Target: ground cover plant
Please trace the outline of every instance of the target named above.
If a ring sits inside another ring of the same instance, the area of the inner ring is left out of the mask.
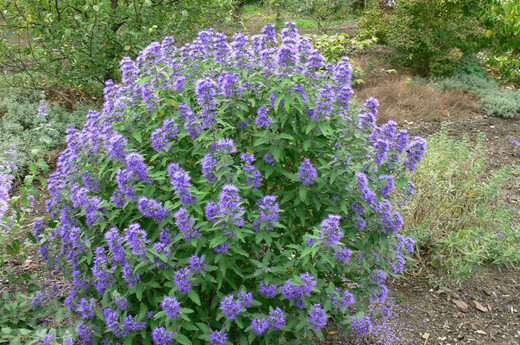
[[[507,118],[518,118],[520,115],[520,91],[501,87],[499,83],[494,79],[488,77],[481,73],[468,72],[468,70],[460,69],[450,77],[438,78],[431,80],[432,87],[441,90],[459,90],[468,91],[478,96],[481,100],[483,104],[483,110],[487,115],[496,116]]]
[[[11,156],[15,156],[16,171],[15,176],[18,182],[23,179],[33,158],[30,152],[39,147],[40,151],[37,158],[41,158],[50,154],[52,150],[65,143],[65,132],[68,126],[72,126],[76,128],[81,128],[85,120],[84,115],[88,109],[88,105],[78,103],[73,111],[68,111],[58,104],[53,104],[45,99],[45,93],[37,90],[30,90],[11,86],[11,82],[16,76],[12,76],[5,80],[0,80],[0,87],[3,91],[0,95],[0,161],[14,161]],[[6,150],[12,153],[5,156]]]
[[[43,258],[55,269],[61,270],[73,285],[65,303],[78,319],[74,336],[77,341],[172,344],[223,344],[312,343],[329,318],[338,321],[346,331],[361,333],[371,329],[373,319],[383,315],[368,313],[370,305],[385,299],[388,290],[384,283],[386,275],[402,271],[413,240],[397,234],[403,217],[391,208],[392,193],[412,193],[406,172],[414,170],[425,150],[426,141],[418,136],[411,140],[405,130],[397,131],[395,121],[378,127],[375,123],[378,101],[370,97],[359,112],[349,109],[351,67],[345,57],[335,65],[324,65],[322,54],[296,32],[294,23],[288,23],[278,36],[271,24],[265,27],[261,35],[250,37],[237,33],[229,44],[225,35],[210,30],[200,32],[196,41],[177,49],[169,37],[160,43],[154,42],[141,52],[135,62],[128,58],[121,60],[122,84],[106,83],[104,111],[89,111],[84,129],[67,131],[67,146],[49,180],[51,220],[35,223],[35,235],[40,241]]]

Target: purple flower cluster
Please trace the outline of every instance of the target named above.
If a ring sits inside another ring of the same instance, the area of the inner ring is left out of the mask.
[[[270,283],[266,284],[262,281],[259,285],[259,290],[258,288],[259,293],[269,298],[272,298],[276,296],[277,291],[277,287],[274,283]]]
[[[152,339],[155,344],[160,345],[165,345],[174,344],[175,342],[174,338],[175,332],[173,331],[168,331],[163,327],[156,327],[152,332]]]
[[[192,204],[197,202],[197,199],[193,197],[188,188],[192,186],[190,182],[191,178],[185,170],[177,163],[171,163],[168,167],[168,174],[174,189],[183,204]]]
[[[139,154],[135,152],[132,152],[125,157],[125,161],[128,168],[129,169],[134,172],[139,179],[148,182],[152,182],[152,179],[148,178],[147,175],[147,170],[148,168],[144,162],[144,161],[143,157]]]
[[[337,215],[329,214],[328,217],[321,222],[321,230],[320,237],[323,242],[327,245],[331,247],[336,246],[343,237],[343,233],[340,227],[340,222],[341,216]]]
[[[355,303],[355,298],[354,294],[347,290],[345,290],[341,292],[340,288],[336,288],[336,294],[329,294],[328,296],[331,301],[332,301],[332,305],[339,309],[347,308],[351,305]]]
[[[299,307],[303,307],[302,302],[301,302],[303,298],[310,295],[316,284],[315,278],[308,273],[303,273],[299,276],[302,281],[302,285],[297,285],[293,284],[290,280],[287,280],[285,284],[280,287],[280,292],[286,299],[291,300],[295,300],[295,305]]]
[[[153,218],[160,222],[170,213],[170,208],[165,208],[156,200],[152,198],[145,197],[141,197],[138,201],[138,208],[140,212],[144,215],[148,217]]]
[[[260,128],[270,125],[273,121],[273,118],[268,116],[268,109],[265,105],[258,108],[257,113],[257,117],[255,121],[256,125]]]
[[[218,164],[218,160],[212,155],[213,154],[207,153],[202,160],[201,164],[202,168],[202,172],[209,182],[213,182],[217,181],[217,177],[214,174],[213,168]]]
[[[299,176],[298,174],[300,182],[304,185],[311,185],[315,183],[314,179],[318,176],[316,168],[313,166],[309,158],[306,158],[302,163],[300,167]]]
[[[247,180],[248,184],[252,185],[254,190],[260,187],[262,181],[261,180],[262,176],[260,170],[256,169],[255,168],[252,164],[255,160],[255,159],[254,155],[248,152],[241,154],[241,160],[245,163],[243,164],[242,165],[242,169],[250,174],[250,176],[247,176]]]
[[[174,319],[179,317],[180,315],[180,305],[178,301],[175,297],[165,297],[161,303],[161,307],[165,312],[168,317]]]
[[[223,222],[227,219],[236,226],[244,226],[244,220],[243,216],[244,212],[244,207],[240,206],[241,200],[239,194],[239,190],[235,185],[229,184],[224,185],[220,194],[219,195],[219,203],[211,202],[206,205],[206,217],[210,220],[223,225]]]
[[[174,280],[178,288],[178,292],[182,294],[187,294],[191,288],[192,284],[192,282],[190,278],[190,268],[186,267],[184,267],[175,273]]]
[[[214,331],[210,336],[210,341],[211,345],[224,345],[227,341],[227,334],[221,331]]]
[[[40,118],[46,118],[48,114],[47,112],[48,106],[45,102],[44,100],[40,100],[40,103],[38,109],[37,117]]]
[[[351,256],[353,252],[351,249],[345,248],[338,248],[336,251],[336,256],[337,258],[345,263],[347,263],[350,259]]]
[[[234,320],[242,310],[242,308],[248,308],[252,299],[252,293],[247,293],[242,291],[237,294],[236,299],[234,294],[228,295],[220,302],[220,306],[222,309],[226,318],[230,320]]]
[[[189,216],[187,209],[181,207],[175,214],[174,216],[176,220],[175,223],[178,228],[183,234],[186,241],[199,235],[198,229],[194,224],[195,218]]]
[[[6,215],[9,208],[9,193],[12,186],[12,182],[14,178],[14,176],[8,173],[6,168],[0,165],[0,220]]]
[[[152,147],[158,152],[167,152],[171,149],[170,139],[174,138],[178,136],[178,131],[179,127],[176,123],[176,119],[166,119],[163,123],[162,127],[156,129],[150,134],[150,138],[152,143]]]
[[[270,231],[274,229],[279,218],[279,205],[276,201],[276,196],[268,195],[258,200],[258,204],[260,212],[260,216],[255,222],[253,226],[257,232],[261,229],[265,229],[266,231]]]
[[[404,164],[407,167],[413,172],[417,163],[421,161],[422,157],[426,151],[426,139],[419,137],[415,137],[413,141],[406,147],[407,158]]]
[[[284,326],[286,319],[286,315],[280,307],[277,307],[273,310],[271,310],[270,314],[267,318],[263,319],[253,319],[251,326],[254,331],[259,335],[262,335],[271,325],[276,331]]]
[[[321,329],[327,322],[327,318],[325,310],[320,306],[322,305],[318,303],[313,305],[313,308],[308,311],[309,313],[309,317],[307,320],[307,324],[311,326],[312,329],[317,330]]]

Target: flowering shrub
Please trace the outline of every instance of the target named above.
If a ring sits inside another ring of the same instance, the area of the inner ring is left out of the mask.
[[[77,341],[112,343],[139,341],[158,344],[223,344],[312,343],[313,335],[322,336],[320,330],[330,318],[357,332],[370,329],[372,316],[367,312],[369,304],[385,298],[384,271],[400,272],[413,242],[402,236],[389,247],[403,220],[390,206],[391,193],[410,192],[406,170],[413,170],[425,151],[425,140],[417,137],[410,142],[406,130],[397,131],[395,121],[376,126],[377,100],[370,98],[358,114],[349,109],[351,67],[345,57],[335,65],[324,65],[322,54],[298,34],[293,23],[288,23],[279,36],[272,25],[267,25],[261,35],[250,37],[237,33],[229,44],[224,34],[202,30],[194,42],[177,49],[170,38],[150,44],[135,61],[126,58],[121,61],[122,85],[107,82],[103,112],[90,111],[84,129],[68,131],[68,147],[59,158],[58,169],[49,177],[49,207],[56,220],[34,230],[41,243],[41,252],[51,266],[62,269],[73,285],[66,303],[82,320],[77,326]]]

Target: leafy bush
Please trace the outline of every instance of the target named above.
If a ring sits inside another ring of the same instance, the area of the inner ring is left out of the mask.
[[[377,7],[370,7],[365,9],[361,18],[358,23],[358,28],[359,30],[357,36],[362,39],[368,39],[375,37],[379,43],[384,45],[388,44],[388,37],[393,29],[394,30],[396,26],[394,23],[397,19],[393,12]]]
[[[510,81],[517,85],[520,85],[520,54],[515,54],[511,52],[504,52],[497,54],[481,52],[478,55],[482,61],[492,68],[496,72],[498,73],[498,77],[507,81]]]
[[[520,116],[520,92],[517,90],[501,88],[495,80],[484,77],[474,74],[466,74],[461,71],[456,73],[452,77],[442,78],[438,78],[432,81],[432,87],[439,89],[448,89],[469,91],[477,95],[481,100],[483,104],[483,109],[488,115],[509,118],[516,118]]]
[[[170,33],[186,37],[194,34],[202,26],[212,23],[214,19],[222,17],[223,12],[229,9],[230,1],[205,0],[177,1],[158,1],[140,0],[136,1],[104,0],[99,1],[69,0],[50,2],[46,0],[22,0],[16,1],[0,0],[0,18],[6,23],[0,27],[0,37],[3,41],[0,51],[0,61],[12,70],[23,72],[31,76],[37,72],[46,74],[44,80],[50,80],[62,85],[70,85],[91,90],[99,90],[107,79],[119,80],[119,62],[124,55],[134,56],[151,41]],[[33,86],[41,86],[41,80],[32,80]]]
[[[305,35],[310,38],[315,48],[323,54],[325,63],[336,63],[346,56],[355,56],[360,52],[368,48],[372,47],[376,40],[375,38],[362,40],[360,41],[356,39],[350,38],[348,34],[339,34],[335,35]],[[353,71],[351,83],[356,84],[364,82],[362,78],[365,74],[362,68],[352,62]]]
[[[411,175],[415,185],[415,193],[402,209],[404,216],[404,233],[416,239],[417,253],[422,262],[441,268],[453,281],[460,282],[464,277],[473,275],[478,268],[486,263],[511,265],[520,263],[520,234],[515,223],[515,210],[497,199],[501,184],[512,177],[510,166],[492,174],[486,173],[486,147],[484,134],[480,135],[475,145],[466,137],[459,141],[449,136],[448,127],[444,126],[439,133],[429,137],[427,150],[422,163]]]
[[[485,37],[485,43],[487,47],[491,47],[496,53],[501,53],[511,51],[516,55],[520,54],[520,32],[518,28],[520,25],[520,17],[518,11],[520,7],[520,0],[486,0],[481,8],[481,19],[486,30]]]
[[[409,191],[407,170],[413,170],[425,150],[425,140],[417,137],[409,143],[407,131],[396,132],[396,122],[375,126],[378,102],[370,97],[359,114],[349,109],[351,67],[346,58],[322,71],[324,56],[298,34],[292,22],[278,36],[270,23],[263,30],[264,34],[250,37],[237,33],[229,44],[225,35],[202,30],[194,42],[176,50],[170,37],[141,51],[137,61],[122,59],[122,85],[108,84],[105,90],[106,101],[102,112],[90,111],[84,129],[67,133],[68,147],[59,159],[58,170],[49,177],[51,220],[34,232],[50,265],[61,268],[73,285],[66,303],[80,317],[76,339],[151,343],[214,344],[312,343],[330,317],[347,329],[362,332],[370,329],[373,316],[366,312],[370,303],[385,299],[387,289],[383,282],[387,274],[401,271],[413,240],[397,235],[398,242],[390,247],[403,218],[390,208],[390,190]]]
[[[369,11],[361,24],[362,32],[369,33],[395,49],[395,61],[403,65],[414,68],[417,73],[424,75],[442,76],[451,74],[458,69],[460,60],[464,54],[471,53],[477,48],[476,41],[481,32],[472,7],[475,0],[453,1],[421,0],[398,0],[395,5],[395,11],[385,11],[380,9]],[[365,30],[372,27],[376,29]],[[384,17],[381,21],[380,16]]]

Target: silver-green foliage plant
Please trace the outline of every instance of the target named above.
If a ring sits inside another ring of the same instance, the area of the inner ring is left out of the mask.
[[[459,71],[451,77],[443,78],[439,78],[432,81],[432,86],[439,89],[443,89],[462,90],[469,91],[475,94],[482,100],[483,106],[483,111],[490,116],[495,116],[507,118],[516,118],[520,117],[520,91],[513,89],[502,88],[495,80],[473,74],[467,74]]]
[[[196,40],[177,49],[171,36],[150,45],[140,53],[136,61],[126,58],[121,61],[122,84],[107,83],[103,112],[90,111],[84,129],[67,133],[68,146],[59,159],[58,170],[49,178],[51,220],[34,228],[45,259],[53,267],[61,269],[73,285],[65,303],[78,316],[76,341],[171,344],[294,344],[313,343],[328,320],[337,320],[346,330],[361,333],[371,329],[374,315],[368,311],[370,305],[386,298],[385,276],[402,270],[413,241],[398,234],[403,217],[391,208],[391,192],[410,193],[407,171],[413,170],[425,151],[426,141],[418,136],[409,142],[407,131],[398,131],[393,120],[380,127],[375,124],[378,102],[370,97],[358,113],[350,110],[352,68],[346,58],[325,66],[323,55],[299,35],[292,22],[278,34],[270,23],[261,34],[251,37],[237,33],[232,40],[212,30],[201,31]]]
[[[492,174],[488,173],[486,160],[487,152],[484,134],[479,136],[476,144],[471,142],[467,137],[457,140],[449,136],[448,129],[445,125],[439,133],[429,137],[428,148],[421,164],[411,175],[416,187],[414,194],[402,209],[404,215],[405,233],[415,239],[421,261],[442,269],[449,279],[459,283],[464,277],[474,275],[482,265],[490,263],[508,265],[517,265],[520,261],[520,236],[515,220],[515,210],[504,202],[497,199],[502,184],[513,177],[511,167],[506,167]]]
[[[36,148],[36,142],[39,146],[39,158],[46,156],[54,149],[65,143],[65,133],[68,126],[79,128],[84,124],[87,106],[78,105],[76,110],[69,112],[59,105],[42,100],[44,96],[40,92],[28,91],[1,83],[2,92],[0,96],[0,162],[11,158],[3,152],[12,151],[16,157],[16,164],[18,168],[15,173],[16,180],[13,182],[19,181],[27,170],[30,163],[33,159],[31,151]],[[17,146],[14,150],[12,145]]]

